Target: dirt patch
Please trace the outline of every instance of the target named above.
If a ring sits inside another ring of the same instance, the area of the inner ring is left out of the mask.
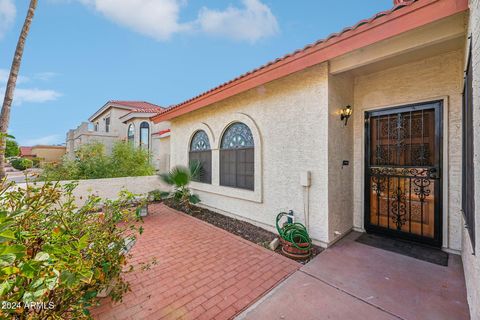
[[[226,216],[207,209],[195,206],[189,207],[179,205],[171,200],[165,200],[164,204],[174,209],[185,213],[191,216],[206,222],[241,237],[246,240],[262,246],[268,249],[268,245],[273,239],[278,237],[278,235],[256,226],[250,223]],[[297,262],[306,263],[322,251],[323,249],[317,246],[313,246],[312,250],[312,254],[310,258],[306,260]],[[274,251],[277,253],[283,255],[280,246]]]

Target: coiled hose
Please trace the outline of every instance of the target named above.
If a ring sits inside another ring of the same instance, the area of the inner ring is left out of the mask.
[[[283,216],[289,215],[285,212],[282,212],[277,215],[276,220],[276,228],[281,238],[286,241],[292,243],[295,248],[306,251],[310,250],[312,246],[312,241],[304,225],[300,223],[285,223],[282,228],[279,226],[279,222]],[[309,246],[301,247],[296,243],[308,243]]]

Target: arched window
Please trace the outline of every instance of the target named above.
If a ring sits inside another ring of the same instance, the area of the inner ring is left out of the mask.
[[[128,127],[127,138],[128,142],[132,144],[134,143],[135,128],[133,124],[130,124]]]
[[[149,124],[146,122],[142,122],[140,125],[140,148],[147,150],[149,150],[150,132]]]
[[[221,141],[220,160],[220,185],[245,189],[254,190],[254,142],[252,133],[249,127],[243,123],[237,122],[230,125],[225,131]]]
[[[194,134],[190,144],[189,158],[190,164],[194,161],[198,161],[201,165],[200,175],[193,180],[204,183],[211,183],[211,157],[211,153],[212,155],[209,139],[205,131],[199,130]]]

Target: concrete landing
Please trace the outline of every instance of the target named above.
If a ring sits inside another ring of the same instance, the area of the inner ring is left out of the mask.
[[[277,287],[268,295],[240,315],[237,319],[402,319],[441,320],[470,319],[466,295],[465,281],[460,256],[450,255],[448,268],[362,244],[354,241],[359,234],[353,233],[323,252]]]

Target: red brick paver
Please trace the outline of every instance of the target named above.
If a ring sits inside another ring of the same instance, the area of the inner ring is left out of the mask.
[[[131,262],[135,265],[155,257],[159,263],[148,270],[137,270],[133,273],[127,274],[126,279],[130,282],[132,291],[127,293],[121,303],[113,304],[106,299],[92,313],[95,319],[230,319],[250,305],[282,280],[299,268],[300,264],[197,219],[178,212],[158,203],[149,207],[151,216],[145,218],[144,231],[131,251],[133,256]]]

